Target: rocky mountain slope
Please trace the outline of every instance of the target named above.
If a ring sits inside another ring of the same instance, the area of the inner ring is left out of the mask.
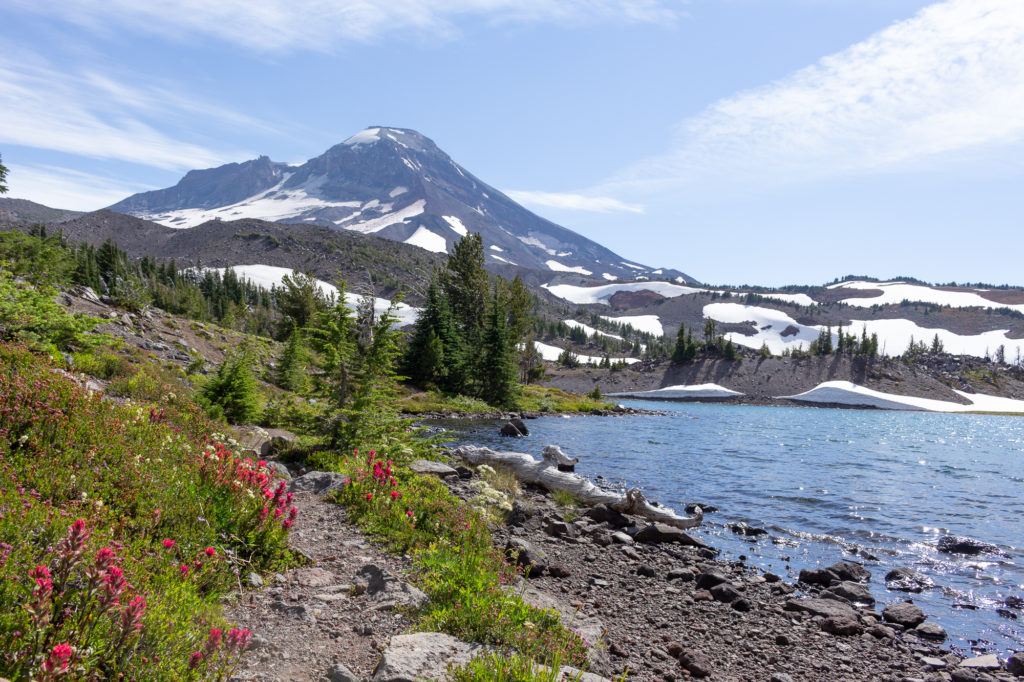
[[[66,221],[82,214],[78,211],[52,208],[29,200],[4,197],[0,197],[0,223],[33,223],[54,224]]]
[[[410,129],[375,127],[362,131],[298,167],[275,162],[266,157],[211,169],[191,171],[174,187],[133,195],[109,208],[176,228],[193,228],[208,221],[256,218],[270,221],[318,225],[335,230],[375,235],[442,254],[469,231],[482,234],[489,264],[542,270],[549,273],[570,272],[605,280],[630,279],[653,272],[651,268],[631,262],[579,234],[537,216],[461,167],[428,138]],[[693,279],[676,270],[660,270],[659,275],[688,282]]]

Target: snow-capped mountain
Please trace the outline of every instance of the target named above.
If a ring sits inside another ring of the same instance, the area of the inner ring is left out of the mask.
[[[432,141],[414,130],[371,126],[298,167],[272,161],[267,157],[189,173],[174,187],[136,194],[109,208],[177,228],[190,228],[208,221],[253,218],[279,222],[315,224],[339,230],[349,230],[411,244],[438,253],[448,251],[456,241],[471,231],[483,236],[488,263],[494,267],[513,266],[608,281],[653,278],[692,282],[689,277],[675,270],[655,270],[629,261],[583,236],[535,215],[458,165]]]

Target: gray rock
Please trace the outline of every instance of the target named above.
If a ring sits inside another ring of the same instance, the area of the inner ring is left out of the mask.
[[[776,672],[778,673],[773,673],[769,679],[769,682],[793,682],[793,678],[788,674],[784,673]]]
[[[329,670],[327,673],[327,678],[329,682],[359,682],[360,678],[343,664],[341,663],[335,663]]]
[[[885,575],[886,587],[890,590],[918,593],[933,586],[931,579],[911,569],[901,567],[890,571]]]
[[[292,477],[290,472],[286,466],[280,462],[271,460],[267,462],[267,467],[272,473],[273,477],[285,480],[290,480]]]
[[[730,605],[734,610],[742,612],[747,612],[752,609],[752,605],[746,598],[742,598],[735,599]]]
[[[826,618],[821,624],[821,629],[826,632],[839,636],[852,636],[860,634],[865,630],[859,619],[854,615],[834,615]]]
[[[605,504],[599,504],[592,507],[585,512],[585,516],[599,523],[605,523],[614,528],[623,528],[629,526],[630,522],[628,518],[620,512],[609,507]]]
[[[384,652],[371,678],[375,682],[415,682],[419,680],[439,680],[444,679],[450,666],[458,667],[466,664],[473,658],[483,652],[483,646],[464,642],[444,633],[416,633],[393,636]]]
[[[516,438],[525,436],[526,434],[519,430],[516,425],[511,422],[508,422],[501,427],[499,431],[500,435],[506,437],[511,437]]]
[[[811,585],[817,585],[827,587],[836,582],[840,582],[839,576],[824,567],[817,569],[802,569],[799,574],[798,578],[799,582]]]
[[[553,537],[566,538],[574,538],[577,533],[577,529],[575,525],[558,520],[551,520],[545,526],[545,532]]]
[[[510,538],[506,544],[505,551],[507,556],[525,569],[526,575],[530,577],[539,576],[547,566],[547,557],[545,552],[520,538]]]
[[[1016,652],[1009,656],[1006,661],[1006,669],[1011,674],[1020,677],[1024,677],[1024,652]]]
[[[924,613],[920,608],[913,604],[905,602],[898,602],[885,607],[882,616],[885,621],[899,625],[905,628],[913,628],[925,621],[926,617]]]
[[[679,664],[695,678],[703,678],[708,677],[711,673],[711,666],[707,657],[702,652],[684,651],[679,657]]]
[[[890,627],[880,624],[875,624],[868,629],[868,633],[878,639],[893,639],[897,636],[895,630]]]
[[[934,641],[943,641],[947,638],[947,633],[939,624],[927,621],[918,625],[914,630],[917,635],[922,638]]]
[[[648,564],[643,564],[637,567],[636,572],[638,575],[651,578],[656,577],[657,573],[656,569],[652,566]]]
[[[551,563],[547,569],[548,575],[555,578],[565,578],[571,575],[570,569],[563,564],[559,563]]]
[[[989,654],[965,660],[959,664],[961,668],[969,668],[977,670],[998,670],[1000,666],[997,656],[994,654]]]
[[[635,542],[634,538],[625,533],[626,532],[618,531],[611,534],[611,538],[613,542],[618,543],[624,545],[631,545]]]
[[[714,586],[710,590],[713,598],[717,601],[725,603],[731,603],[738,599],[742,596],[738,590],[730,583],[726,582]]]
[[[998,548],[994,545],[963,536],[945,536],[940,538],[937,544],[938,551],[945,553],[951,553],[969,555],[976,555],[984,553],[998,553]]]
[[[923,665],[935,670],[941,670],[947,668],[947,662],[940,658],[924,656],[920,660]]]
[[[728,582],[729,578],[723,573],[717,570],[708,570],[702,572],[696,576],[696,587],[704,589],[708,589],[717,585]]]
[[[523,436],[529,436],[529,430],[523,420],[518,418],[511,418],[508,423],[515,427],[519,432]]]
[[[452,467],[440,462],[418,459],[410,463],[409,467],[413,472],[424,475],[435,475],[442,478],[454,477],[458,477],[458,471]]]
[[[311,471],[301,476],[291,479],[288,484],[288,490],[294,492],[312,492],[320,494],[325,494],[330,491],[341,489],[344,485],[344,481],[345,477],[341,474],[332,472],[316,471]]]
[[[640,529],[633,537],[638,542],[651,544],[670,543],[678,543],[686,546],[699,547],[707,547],[704,543],[689,535],[681,529],[656,522],[647,525]]]
[[[874,604],[875,600],[867,587],[859,583],[847,581],[843,581],[829,588],[829,592],[855,603],[868,604]]]
[[[762,528],[751,526],[744,522],[739,522],[737,523],[733,523],[728,526],[732,532],[747,537],[757,537],[767,535],[768,531]]]
[[[784,609],[788,611],[801,611],[826,618],[835,617],[857,617],[856,611],[850,606],[842,602],[828,599],[810,598],[805,599],[790,599],[784,604]]]
[[[264,583],[263,579],[258,573],[254,572],[250,572],[247,577],[247,584],[252,588],[257,589],[263,587]]]
[[[669,571],[666,576],[667,580],[671,581],[675,580],[679,580],[683,582],[689,582],[694,580],[694,571],[689,568],[683,567],[681,568],[674,568]]]
[[[861,564],[852,561],[842,560],[827,568],[839,577],[841,581],[862,582],[868,582],[871,577],[871,573]]]

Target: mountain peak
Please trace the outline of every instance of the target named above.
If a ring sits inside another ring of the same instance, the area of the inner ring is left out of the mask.
[[[175,187],[134,195],[110,208],[176,228],[190,228],[211,220],[259,219],[287,223],[315,224],[337,230],[348,230],[408,243],[441,254],[470,231],[483,235],[487,263],[493,269],[527,269],[543,271],[551,278],[588,278],[602,282],[647,278],[692,280],[675,271],[657,271],[633,264],[589,239],[534,214],[462,168],[426,136],[412,129],[372,125],[297,167],[273,162],[267,157],[188,173]]]

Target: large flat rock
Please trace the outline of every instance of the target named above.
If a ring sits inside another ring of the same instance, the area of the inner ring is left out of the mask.
[[[373,682],[418,682],[422,680],[447,680],[449,667],[462,667],[475,657],[486,651],[484,646],[465,642],[444,633],[415,633],[393,636],[371,678]]]

